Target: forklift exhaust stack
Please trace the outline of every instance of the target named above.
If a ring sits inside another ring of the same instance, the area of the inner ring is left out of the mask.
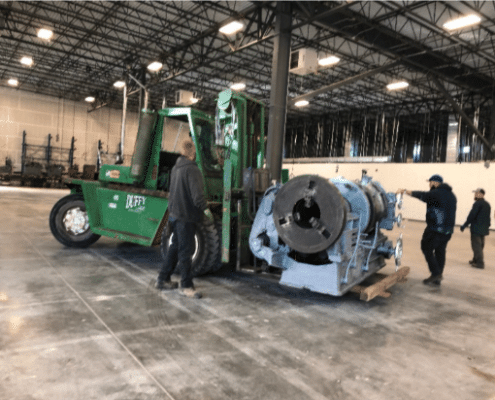
[[[157,113],[147,110],[143,110],[141,116],[136,140],[134,153],[131,164],[130,176],[134,181],[135,183],[139,183],[143,181],[145,176],[150,159],[151,144],[153,139],[153,133],[155,132],[153,128],[157,119]]]

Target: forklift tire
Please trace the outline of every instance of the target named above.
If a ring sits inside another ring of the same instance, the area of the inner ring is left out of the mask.
[[[217,271],[221,266],[221,237],[218,232],[216,224],[205,224],[203,222],[197,225],[195,236],[196,247],[193,254],[192,267],[193,276],[196,277]],[[167,229],[164,229],[162,233],[161,244],[161,252],[164,260],[173,237],[173,233],[170,235],[167,234]]]
[[[83,196],[79,194],[71,194],[59,200],[54,206],[50,214],[50,228],[53,235],[59,242],[68,247],[81,248],[87,247],[97,241],[101,235],[94,234],[90,229]]]

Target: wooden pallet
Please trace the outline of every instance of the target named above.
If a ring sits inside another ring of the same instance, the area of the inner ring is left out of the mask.
[[[360,300],[369,301],[378,296],[386,298],[390,297],[391,293],[386,290],[397,283],[402,283],[407,281],[406,277],[410,271],[410,267],[401,267],[394,273],[388,275],[380,273],[377,273],[368,279],[375,281],[369,285],[357,285],[352,288],[351,292],[360,294]]]

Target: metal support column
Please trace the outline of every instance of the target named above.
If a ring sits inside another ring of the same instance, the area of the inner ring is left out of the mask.
[[[450,114],[448,120],[447,139],[446,162],[449,163],[455,163],[458,161],[459,153],[459,142],[458,138],[459,134],[459,122],[454,114]]]
[[[490,122],[490,130],[489,141],[492,146],[495,144],[495,95],[494,98],[492,100],[492,108]]]
[[[291,39],[291,25],[292,21],[291,12],[291,6],[290,2],[281,1],[277,3],[277,13],[275,27],[274,51],[272,65],[271,90],[269,113],[267,148],[267,167],[270,172],[272,180],[280,181],[281,175],[286,116],[290,53]]]
[[[71,146],[69,152],[69,165],[72,169],[73,165],[74,158],[75,146],[75,140],[74,135],[71,140]]]
[[[51,147],[51,142],[52,136],[49,132],[48,137],[48,143],[46,149],[46,160],[47,164],[50,164],[51,158],[51,152],[52,154]]]
[[[27,147],[26,140],[26,133],[27,132],[23,131],[22,143],[21,162],[21,174],[24,174],[25,170],[26,158]]]
[[[126,83],[123,90],[123,103],[122,122],[121,131],[120,152],[120,157],[123,162],[124,159],[124,147],[126,123],[127,105],[128,96],[127,95],[127,80],[126,78]]]

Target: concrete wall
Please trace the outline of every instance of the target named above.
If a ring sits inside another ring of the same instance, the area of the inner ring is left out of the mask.
[[[367,170],[368,175],[379,181],[387,192],[394,192],[401,187],[410,190],[429,190],[427,179],[434,174],[439,174],[443,177],[445,182],[451,185],[458,201],[456,224],[460,225],[464,223],[474,201],[474,195],[472,191],[479,187],[485,188],[486,194],[485,199],[492,205],[491,228],[495,229],[495,222],[493,218],[493,211],[495,207],[495,187],[491,185],[495,180],[495,165],[491,164],[489,168],[485,168],[484,163],[465,163],[461,164],[447,163],[437,164],[427,163],[423,164],[413,163],[402,164],[382,163],[367,164],[363,163],[313,163],[309,164],[285,163],[283,168],[288,168],[290,177],[306,174],[316,174],[328,178],[332,178],[340,175],[347,179],[352,180],[360,179],[363,168]],[[405,195],[402,213],[405,218],[424,221],[426,208],[425,203]]]
[[[120,140],[122,111],[105,107],[89,113],[87,112],[90,107],[88,103],[70,101],[48,96],[40,95],[11,88],[0,87],[0,165],[4,165],[6,157],[10,157],[14,164],[14,170],[19,171],[21,167],[21,156],[22,134],[26,130],[26,144],[47,146],[49,133],[52,137],[51,145],[55,148],[70,148],[72,136],[76,138],[74,158],[74,163],[79,165],[80,172],[84,164],[96,164],[98,139],[103,142],[103,150],[112,153],[117,153]],[[126,127],[126,138],[124,147],[126,164],[130,162],[137,130],[137,113],[128,112],[128,117]],[[60,152],[54,151],[54,156],[59,156]]]

